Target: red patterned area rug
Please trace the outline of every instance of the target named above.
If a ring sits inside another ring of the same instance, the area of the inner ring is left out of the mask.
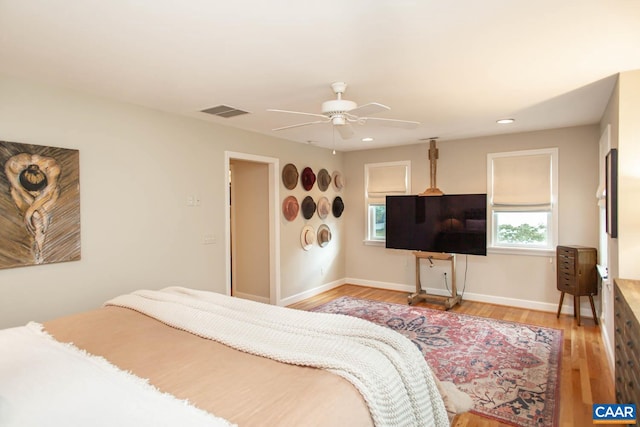
[[[473,398],[474,406],[471,412],[517,426],[558,426],[558,394],[563,330],[554,329],[405,305],[388,303],[350,297],[341,297],[314,309],[313,311],[343,314],[362,318],[395,330],[411,339],[422,352],[438,378],[443,381],[451,381]]]

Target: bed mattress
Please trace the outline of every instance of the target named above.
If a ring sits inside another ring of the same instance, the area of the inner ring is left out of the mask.
[[[122,369],[145,379],[160,390],[171,394],[180,399],[186,399],[197,407],[242,426],[325,426],[329,425],[372,426],[373,422],[366,403],[356,388],[346,379],[325,370],[287,364],[233,349],[224,345],[166,325],[148,316],[127,308],[109,306],[57,319],[44,323],[44,329],[59,341],[70,343],[94,355],[101,356]]]

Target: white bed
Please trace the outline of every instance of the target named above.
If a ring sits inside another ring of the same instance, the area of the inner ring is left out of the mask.
[[[180,419],[179,425],[315,426],[443,426],[451,424],[459,397],[449,383],[445,387],[433,376],[422,355],[408,339],[393,331],[353,317],[301,311],[258,303],[213,293],[175,287],[157,291],[139,291],[113,299],[99,309],[46,322],[0,331],[0,426],[83,425],[90,419],[90,425],[176,425],[173,420]]]

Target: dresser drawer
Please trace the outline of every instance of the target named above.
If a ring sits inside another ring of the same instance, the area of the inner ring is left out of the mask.
[[[558,278],[557,285],[557,289],[563,292],[573,294],[577,292],[575,281],[573,279],[564,277],[566,278]]]
[[[557,289],[562,292],[569,293],[575,296],[597,295],[597,273],[595,268],[597,257],[596,249],[582,246],[557,246],[556,250],[557,278]]]
[[[617,278],[614,293],[614,333],[615,355],[615,377],[616,397],[617,403],[640,403],[640,325],[637,315],[637,308],[640,302],[640,282],[621,280],[623,291]],[[633,305],[629,303],[628,298],[631,298]]]
[[[576,252],[575,248],[568,247],[564,246],[558,246],[557,249],[557,255],[560,257],[564,257],[575,258],[575,254]]]
[[[559,258],[558,261],[558,272],[561,274],[565,274],[573,276],[575,276],[575,270],[576,270],[574,261],[572,260],[568,260],[565,258]]]

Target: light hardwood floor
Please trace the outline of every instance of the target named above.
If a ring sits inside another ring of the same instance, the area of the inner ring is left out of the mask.
[[[559,397],[559,427],[580,426],[592,425],[592,403],[615,403],[612,374],[608,364],[599,329],[590,318],[582,318],[582,326],[577,326],[573,317],[562,314],[558,320],[555,313],[536,311],[469,301],[463,301],[461,305],[454,306],[451,310],[459,313],[531,324],[564,330],[564,336]],[[377,289],[347,284],[289,306],[293,308],[308,310],[342,296],[351,296],[402,304],[407,304],[407,293],[403,292]],[[508,426],[502,423],[473,414],[468,413],[457,417],[453,425],[457,427],[489,427]],[[444,307],[420,302],[414,305],[443,310]]]

